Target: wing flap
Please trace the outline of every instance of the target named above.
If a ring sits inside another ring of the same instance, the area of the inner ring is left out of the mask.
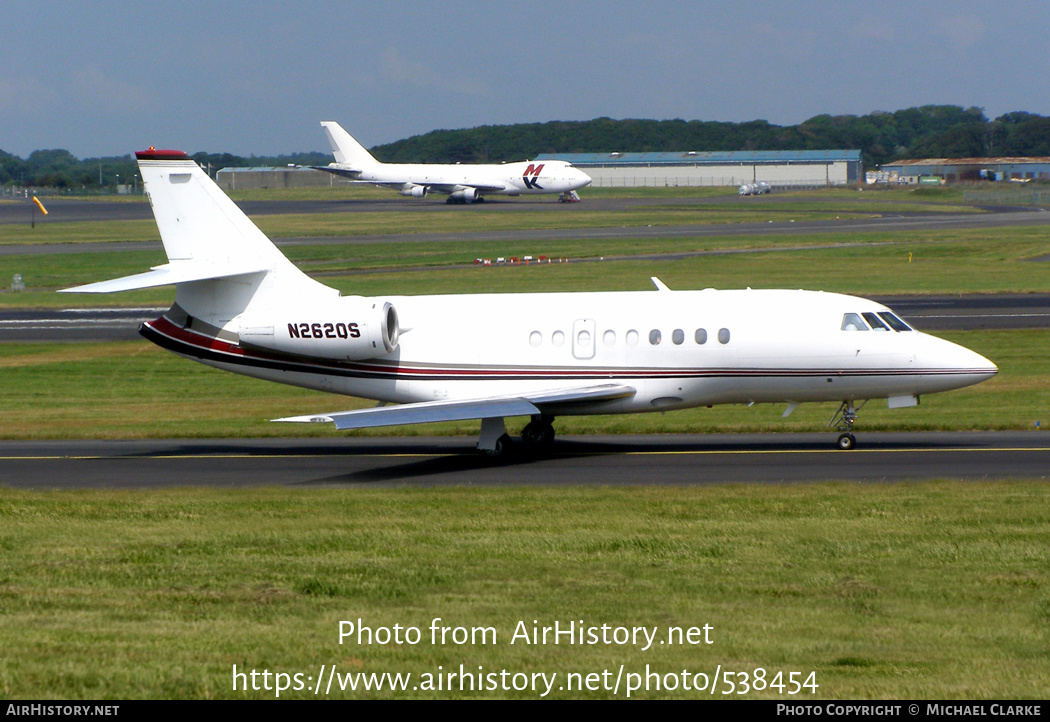
[[[523,395],[469,400],[432,401],[331,413],[281,418],[273,421],[300,423],[323,422],[333,423],[340,430],[423,423],[534,415],[549,411],[556,411],[559,405],[578,405],[582,403],[609,401],[633,395],[636,391],[633,387],[617,384],[604,385],[567,389],[558,389]]]

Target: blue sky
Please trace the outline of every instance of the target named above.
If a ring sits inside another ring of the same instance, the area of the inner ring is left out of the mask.
[[[602,117],[736,121],[760,119],[787,126],[821,113],[859,115],[926,104],[981,106],[989,118],[1018,109],[1050,116],[1050,77],[1045,39],[1050,36],[1050,3],[1040,1],[852,2],[842,0],[715,2],[574,1],[486,2],[361,2],[237,0],[157,0],[153,2],[3,1],[0,65],[0,149],[24,157],[36,149],[65,148],[78,157],[121,155],[153,145],[181,150],[263,155],[328,149],[318,121],[336,120],[368,147],[436,129]]]

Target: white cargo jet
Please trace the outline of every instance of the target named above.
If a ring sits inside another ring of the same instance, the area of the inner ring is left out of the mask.
[[[580,200],[575,192],[591,183],[591,178],[565,161],[519,162],[500,164],[420,164],[380,163],[359,143],[336,122],[321,122],[337,161],[326,166],[311,166],[356,181],[393,188],[405,196],[421,198],[432,192],[447,194],[446,203],[471,203],[484,200],[484,195],[509,195],[561,194],[561,200]]]
[[[178,354],[224,370],[308,388],[378,400],[378,407],[281,419],[298,422],[331,422],[339,429],[476,419],[482,421],[478,448],[496,456],[509,449],[504,417],[531,416],[522,434],[525,445],[538,448],[552,443],[555,416],[663,411],[719,404],[784,403],[789,414],[800,402],[841,402],[839,448],[854,447],[852,430],[860,401],[886,397],[891,407],[915,406],[921,395],[963,387],[989,379],[998,371],[991,361],[961,346],[915,331],[883,305],[853,296],[797,290],[672,291],[654,277],[654,291],[349,297],[308,277],[286,258],[185,153],[150,149],[136,155],[169,262],[145,273],[70,289],[76,292],[103,293],[175,284],[175,303],[167,313],[139,329],[146,338]]]

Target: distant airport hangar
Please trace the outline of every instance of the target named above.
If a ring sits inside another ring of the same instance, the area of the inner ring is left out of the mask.
[[[541,155],[534,160],[564,160],[590,175],[594,187],[687,186],[733,186],[764,181],[775,187],[808,187],[841,185],[855,183],[864,178],[861,150],[800,150],[796,151],[742,151],[618,153],[558,153]]]
[[[936,158],[899,160],[883,165],[880,174],[890,181],[902,184],[916,184],[930,179],[951,183],[965,181],[1015,181],[1050,180],[1050,157],[998,157],[972,158]]]

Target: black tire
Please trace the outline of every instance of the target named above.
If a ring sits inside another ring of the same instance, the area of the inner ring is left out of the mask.
[[[849,433],[844,433],[838,437],[837,446],[840,450],[851,450],[855,448],[856,440],[853,434]]]
[[[495,448],[488,453],[492,458],[503,459],[509,456],[511,452],[513,443],[511,438],[508,434],[504,434],[495,441]]]
[[[522,431],[522,440],[529,448],[544,448],[552,444],[554,439],[555,433],[552,425],[548,423],[532,421],[527,424]]]

